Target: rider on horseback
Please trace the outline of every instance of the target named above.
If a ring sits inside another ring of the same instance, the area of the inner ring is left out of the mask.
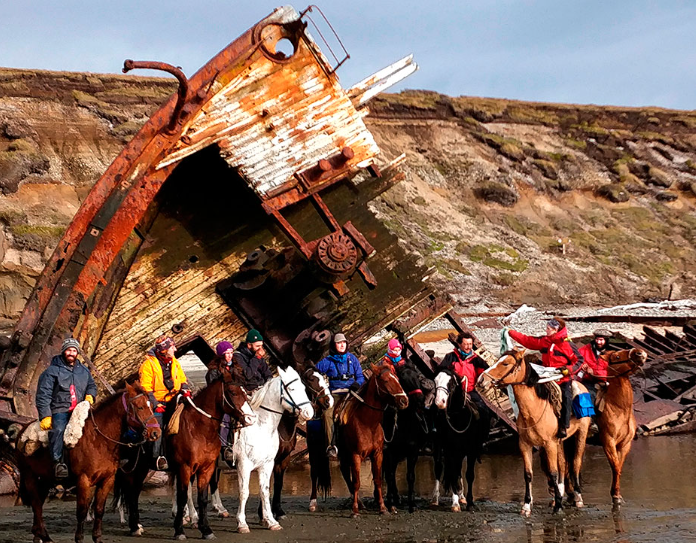
[[[244,341],[233,354],[233,363],[239,366],[242,380],[239,384],[245,388],[247,392],[251,393],[258,389],[273,377],[270,369],[264,359],[265,353],[263,346],[263,338],[259,331],[255,329],[250,329]]]
[[[72,411],[78,403],[85,400],[92,404],[97,393],[96,385],[88,368],[79,362],[80,346],[76,339],[68,338],[62,343],[61,354],[53,357],[50,365],[39,377],[35,401],[39,416],[41,430],[50,430],[49,435],[50,450],[55,467],[55,476],[58,480],[68,477],[68,467],[63,461],[63,441],[65,429],[69,421]]]
[[[581,367],[577,377],[584,382],[605,384],[609,384],[606,381],[608,366],[608,362],[602,356],[606,351],[608,340],[614,335],[611,331],[604,329],[600,329],[593,332],[594,338],[587,344],[578,349],[584,359],[584,363]]]
[[[180,392],[185,396],[191,395],[186,376],[179,362],[175,356],[176,348],[174,340],[170,337],[160,336],[156,341],[154,348],[149,351],[139,371],[141,386],[156,399],[155,416],[159,425],[163,428],[163,416],[165,411],[166,403],[173,398]],[[159,471],[168,470],[168,464],[162,450],[163,431],[158,440],[153,443],[153,458],[155,462],[155,469]]]
[[[462,387],[464,391],[474,403],[479,412],[488,408],[475,388],[479,376],[489,367],[473,350],[473,336],[467,332],[463,332],[458,334],[456,341],[457,345],[454,350],[446,355],[442,361],[440,367],[452,369],[462,380]]]
[[[571,377],[584,362],[583,356],[569,338],[564,320],[556,316],[547,322],[545,336],[535,337],[528,336],[514,330],[509,330],[510,337],[528,349],[537,350],[542,353],[542,364],[547,367],[560,368],[564,376],[558,382],[562,392],[562,405],[558,431],[558,436],[562,438],[567,435],[567,430],[570,424],[572,401]]]
[[[233,363],[233,359],[234,349],[232,343],[225,341],[221,341],[216,346],[216,356],[210,363],[205,377],[208,387],[215,381],[222,378],[224,371],[231,372]],[[230,416],[225,413],[220,428],[220,440],[225,446],[223,452],[223,457],[228,461],[232,461],[233,456],[232,451],[233,435],[230,431]]]
[[[335,443],[335,438],[333,416],[335,407],[349,390],[357,391],[365,381],[360,363],[356,356],[348,351],[347,339],[343,333],[336,333],[331,344],[329,355],[318,362],[316,366],[317,370],[328,378],[330,390],[334,399],[333,406],[323,411],[323,423],[327,445],[327,457],[337,458],[338,452]]]

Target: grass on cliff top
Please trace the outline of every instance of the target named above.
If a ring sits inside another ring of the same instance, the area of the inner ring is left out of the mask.
[[[521,272],[527,269],[528,265],[528,261],[521,258],[518,252],[512,248],[506,248],[496,244],[491,244],[486,246],[480,245],[474,245],[468,249],[468,256],[471,261],[476,262],[480,262],[485,265],[494,269]],[[503,254],[509,258],[503,258]]]

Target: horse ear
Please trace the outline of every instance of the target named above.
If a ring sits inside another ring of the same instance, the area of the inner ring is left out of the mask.
[[[371,363],[370,366],[372,373],[374,373],[378,372],[378,366],[373,363]]]
[[[134,389],[127,381],[126,384],[126,390],[128,394],[129,395],[133,395]]]
[[[286,372],[281,366],[277,366],[277,368],[278,372],[281,377],[281,378],[285,376]]]

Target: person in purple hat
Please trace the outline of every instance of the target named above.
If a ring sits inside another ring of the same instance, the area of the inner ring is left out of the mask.
[[[229,341],[221,341],[216,346],[216,355],[208,365],[208,370],[206,374],[206,382],[208,386],[217,380],[222,378],[224,371],[230,372],[233,364],[234,347]],[[234,434],[230,430],[231,419],[229,415],[225,414],[220,427],[220,438],[221,442],[224,446],[222,452],[224,460],[231,462],[233,458],[232,447],[234,438]]]

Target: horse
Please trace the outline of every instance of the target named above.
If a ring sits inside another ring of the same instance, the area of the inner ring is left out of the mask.
[[[167,456],[170,469],[176,476],[176,513],[174,521],[175,538],[181,540],[186,538],[183,527],[184,507],[188,498],[188,486],[193,476],[197,476],[198,527],[204,539],[211,539],[215,537],[209,525],[207,515],[209,481],[215,469],[221,446],[218,433],[220,422],[225,414],[241,424],[252,424],[256,417],[247,402],[248,397],[244,389],[236,385],[230,372],[225,372],[222,379],[216,380],[196,394],[180,413],[178,433],[167,436]],[[139,496],[150,465],[149,454],[139,456],[127,470],[119,472],[114,493],[114,503],[123,502],[128,512],[128,521],[131,535],[142,536],[143,529],[139,522]]]
[[[546,456],[547,462],[542,462],[554,495],[553,513],[562,512],[562,499],[565,491],[564,476],[566,472],[566,454],[562,443],[557,436],[559,422],[549,400],[548,388],[538,384],[538,376],[530,364],[538,359],[533,355],[526,355],[525,349],[517,349],[504,353],[495,364],[485,371],[483,375],[492,380],[493,384],[499,386],[511,385],[519,408],[519,414],[516,421],[519,437],[519,446],[524,462],[524,475],[526,487],[524,502],[521,514],[528,517],[531,515],[532,502],[532,454],[534,446],[542,449]],[[578,419],[573,416],[567,434],[566,441],[574,436],[574,452],[570,469],[570,478],[576,507],[583,507],[580,480],[580,473],[585,446],[591,420],[588,416]],[[582,390],[586,391],[585,387],[578,384]]]
[[[291,455],[297,443],[297,417],[284,413],[278,428],[280,440],[279,448],[274,461],[273,476],[274,485],[271,508],[273,514],[276,519],[283,519],[286,515],[282,508],[281,498],[284,476],[291,459]],[[308,393],[318,407],[328,409],[332,407],[334,400],[331,394],[327,378],[318,371],[312,363],[298,370]],[[261,504],[259,504],[259,516],[262,517]]]
[[[94,499],[94,519],[92,535],[94,543],[102,543],[102,523],[107,496],[113,487],[120,460],[119,447],[124,444],[120,441],[124,427],[142,434],[142,442],[130,445],[137,446],[158,439],[161,431],[154,416],[148,395],[137,383],[133,385],[126,383],[125,391],[113,395],[100,402],[90,410],[82,431],[82,435],[73,448],[66,448],[71,474],[67,482],[61,482],[64,486],[74,482],[77,488],[77,526],[75,534],[75,542],[80,543],[84,540],[84,525],[92,498],[92,487],[96,487]],[[18,449],[16,454],[20,475],[19,494],[24,504],[31,505],[33,512],[32,534],[34,543],[45,543],[53,541],[46,530],[43,518],[43,505],[50,489],[56,484],[49,449],[43,448],[29,455]],[[17,439],[22,439],[22,433]]]
[[[340,420],[336,430],[340,464],[342,475],[352,495],[352,518],[357,518],[359,514],[360,467],[362,461],[370,457],[376,498],[381,514],[388,514],[382,495],[382,468],[384,437],[382,423],[384,411],[388,405],[393,405],[399,409],[405,409],[408,405],[409,401],[390,365],[371,365],[372,374],[357,394],[348,394],[340,409]],[[324,460],[328,465],[328,458],[324,455]],[[330,473],[328,473],[328,483],[330,486]]]
[[[253,394],[252,406],[258,415],[255,424],[242,428],[233,445],[233,453],[237,469],[239,489],[238,529],[239,533],[249,533],[249,528],[246,522],[245,508],[249,495],[249,482],[252,471],[257,470],[259,475],[259,484],[262,509],[262,524],[272,530],[283,529],[272,514],[269,493],[270,479],[279,445],[278,425],[285,410],[299,415],[300,421],[312,419],[314,411],[297,371],[291,367],[285,369],[278,367],[279,376],[272,379]]]
[[[628,377],[641,367],[647,359],[646,351],[637,348],[608,353],[602,356],[609,364],[607,379],[609,383],[603,397],[604,408],[596,414],[596,420],[599,430],[599,437],[611,468],[612,474],[611,496],[614,505],[619,507],[623,502],[620,489],[620,478],[624,462],[630,450],[636,430],[636,423],[633,407],[633,389]]]
[[[475,466],[482,454],[484,442],[488,439],[490,428],[490,412],[486,409],[480,409],[472,405],[463,392],[461,379],[450,369],[442,367],[435,377],[436,391],[434,405],[438,410],[436,416],[436,439],[434,450],[435,486],[431,502],[433,506],[439,505],[439,493],[441,480],[446,492],[451,492],[452,496],[451,510],[458,513],[461,509],[460,496],[463,490],[461,480],[463,461],[467,459],[466,479],[467,483],[466,506],[469,511],[476,510],[473,495],[473,485],[475,477]]]
[[[393,513],[397,513],[397,507],[400,503],[400,497],[396,481],[396,472],[398,464],[406,458],[407,466],[408,500],[409,512],[412,513],[416,510],[414,485],[415,481],[415,468],[420,451],[430,435],[429,426],[425,411],[425,397],[421,387],[421,373],[414,367],[408,364],[397,369],[398,380],[409,398],[408,407],[395,416],[393,428],[384,430],[386,434],[392,433],[390,438],[385,437],[383,468],[387,485],[386,507]]]

